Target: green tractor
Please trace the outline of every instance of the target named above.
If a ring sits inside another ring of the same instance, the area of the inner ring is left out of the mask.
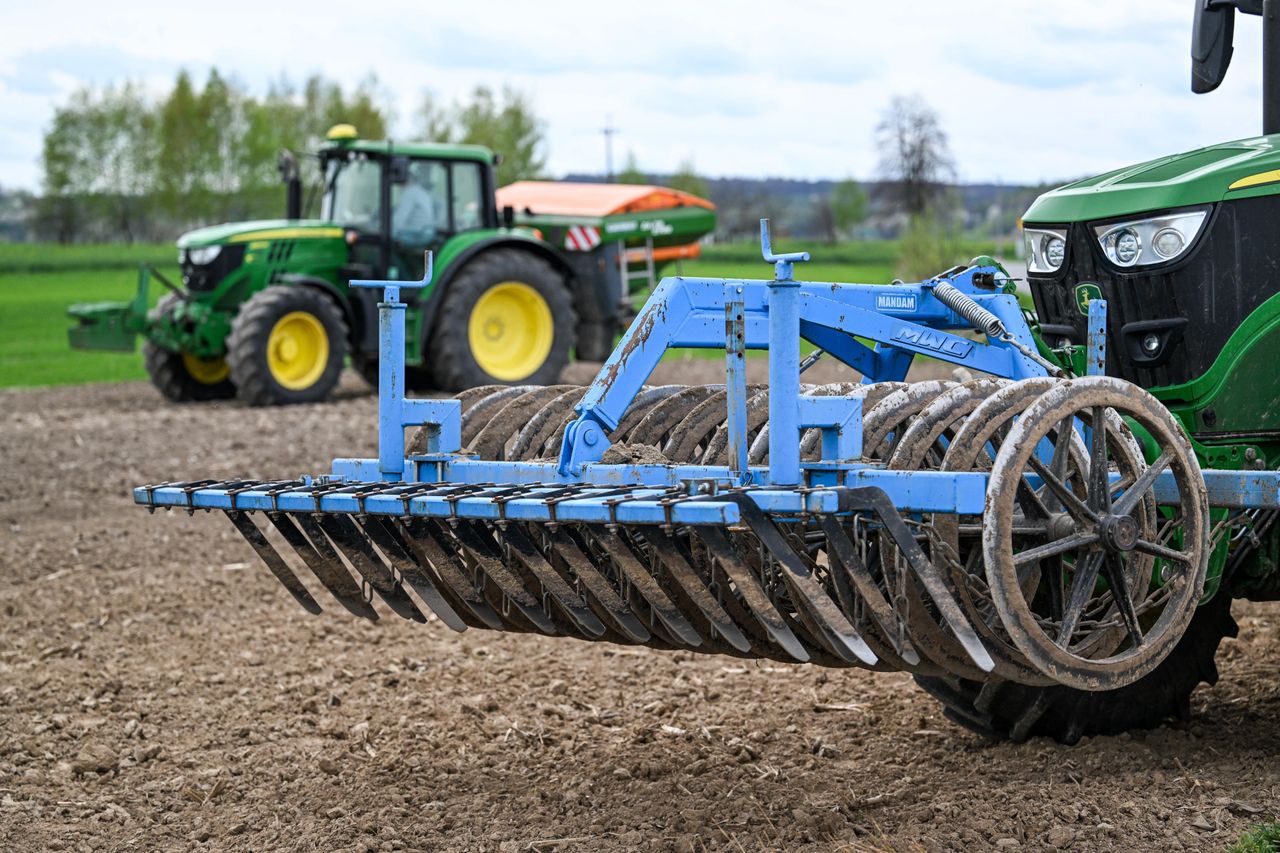
[[[1192,91],[1206,94],[1222,82],[1231,58],[1235,11],[1264,17],[1263,134],[1129,166],[1059,188],[1038,197],[1023,218],[1028,274],[1043,354],[1084,375],[1089,302],[1100,297],[1107,302],[1107,372],[1151,391],[1182,423],[1203,468],[1253,471],[1280,467],[1280,239],[1274,225],[1280,218],[1280,0],[1197,0],[1192,45]],[[1083,735],[1112,734],[1188,715],[1190,694],[1198,683],[1217,681],[1214,654],[1222,638],[1237,633],[1230,611],[1231,598],[1280,601],[1280,510],[1215,508],[1210,515],[1215,527],[1204,600],[1176,651],[1149,676],[1117,691],[1094,693],[1060,687],[1032,688],[1010,683],[996,689],[964,681],[921,677],[922,685],[945,704],[952,719],[981,732],[1020,739],[1038,733],[1073,742]],[[1145,449],[1149,462],[1160,454],[1150,444]]]
[[[297,160],[285,152],[279,161],[288,196],[286,219],[217,225],[189,232],[177,240],[182,282],[171,282],[153,269],[140,269],[138,291],[131,301],[72,305],[71,346],[82,349],[133,351],[137,334],[142,334],[145,366],[154,384],[170,401],[185,402],[239,398],[251,406],[322,401],[332,391],[348,358],[360,374],[377,384],[377,296],[347,285],[353,279],[419,280],[423,275],[425,250],[435,252],[434,279],[409,302],[406,377],[409,388],[457,391],[483,384],[554,383],[570,356],[601,361],[630,317],[636,265],[653,270],[654,258],[694,243],[715,225],[710,203],[685,194],[642,187],[663,202],[638,216],[627,213],[535,210],[501,206],[495,191],[494,152],[475,145],[403,144],[360,139],[351,125],[337,125],[318,153],[322,181],[320,220],[305,219]],[[153,280],[170,290],[148,311]]]

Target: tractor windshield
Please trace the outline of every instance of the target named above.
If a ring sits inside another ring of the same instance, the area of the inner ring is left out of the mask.
[[[325,186],[321,215],[324,219],[370,233],[377,233],[380,229],[381,179],[382,163],[359,155],[348,159],[332,158],[326,165]]]

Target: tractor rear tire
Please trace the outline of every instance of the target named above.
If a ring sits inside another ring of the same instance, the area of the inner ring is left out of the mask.
[[[505,248],[491,250],[470,261],[448,285],[429,345],[431,371],[440,390],[455,392],[490,384],[551,384],[557,381],[575,344],[577,320],[567,283],[548,261],[524,250]]]
[[[250,406],[259,406],[316,402],[326,398],[338,381],[347,353],[348,330],[340,308],[329,296],[315,289],[293,285],[277,285],[265,288],[246,301],[233,321],[228,341],[228,361],[239,398]]]
[[[236,387],[230,379],[225,359],[201,359],[188,354],[165,349],[147,339],[143,344],[144,365],[153,384],[169,401],[181,403],[231,399],[236,396]],[[153,310],[153,316],[161,316],[172,311],[181,299],[175,294],[165,294]]]
[[[1174,718],[1184,723],[1190,718],[1190,697],[1201,681],[1211,686],[1219,680],[1215,657],[1221,639],[1238,635],[1238,627],[1230,611],[1231,596],[1223,592],[1198,608],[1185,634],[1171,653],[1155,670],[1132,684],[1113,691],[1093,692],[1058,686],[1039,688],[1007,682],[993,689],[995,694],[982,697],[982,684],[962,679],[918,676],[916,682],[944,706],[945,716],[953,722],[989,738],[1021,742],[1033,736],[1046,736],[1071,746],[1085,736],[1116,735],[1132,730],[1155,728]]]

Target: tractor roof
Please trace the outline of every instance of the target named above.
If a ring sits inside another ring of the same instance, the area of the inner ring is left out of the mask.
[[[386,156],[389,153],[406,156],[451,160],[468,160],[485,163],[494,163],[494,153],[487,147],[478,145],[423,142],[394,142],[386,140],[370,140],[350,138],[340,138],[327,141],[322,147],[322,151],[357,151]]]

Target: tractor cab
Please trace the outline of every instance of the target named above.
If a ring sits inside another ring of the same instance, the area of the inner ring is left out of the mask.
[[[381,276],[396,280],[416,280],[422,277],[424,251],[439,251],[450,238],[462,233],[498,227],[494,205],[493,166],[496,155],[480,145],[394,145],[389,141],[361,141],[352,125],[339,125],[330,130],[326,144],[319,153],[323,184],[319,218],[343,226],[350,249],[354,277]]]

